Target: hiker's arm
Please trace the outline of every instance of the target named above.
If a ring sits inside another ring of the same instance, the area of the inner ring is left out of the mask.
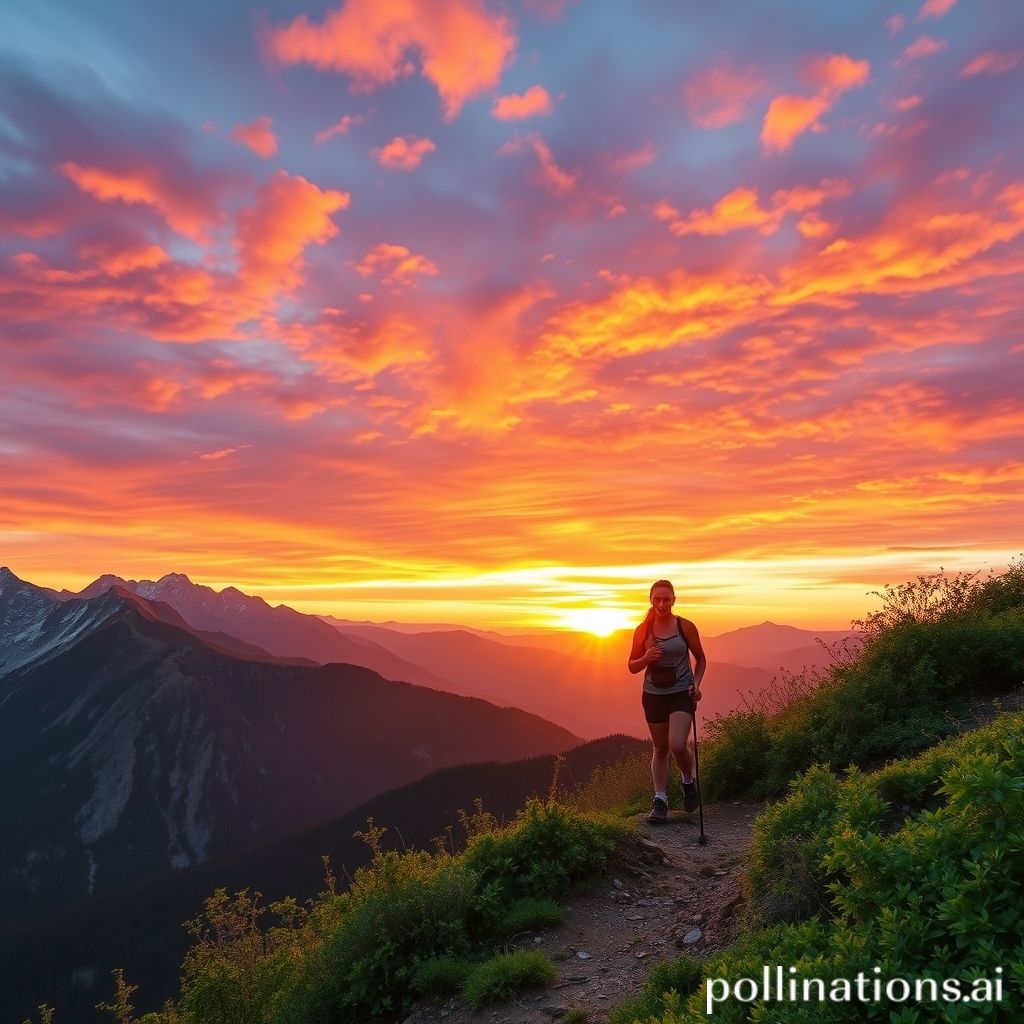
[[[683,633],[690,652],[694,658],[693,674],[694,678],[694,688],[695,694],[700,694],[700,685],[707,666],[707,661],[696,626],[691,621],[683,619]]]
[[[651,655],[655,649],[660,653],[660,649],[654,648],[645,652],[643,648],[645,633],[645,629],[642,624],[634,633],[630,656],[627,664],[628,670],[632,675],[644,670],[652,661]]]

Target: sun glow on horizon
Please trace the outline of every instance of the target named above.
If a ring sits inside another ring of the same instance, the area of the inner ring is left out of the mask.
[[[632,627],[635,614],[626,609],[603,607],[569,608],[559,613],[555,625],[560,628],[591,634],[594,636],[604,638],[618,631]]]

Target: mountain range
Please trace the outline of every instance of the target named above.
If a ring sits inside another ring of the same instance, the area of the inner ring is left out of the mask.
[[[66,599],[94,596],[115,585],[145,598],[168,604],[179,613],[191,629],[213,636],[225,634],[279,657],[301,657],[323,663],[338,661],[366,666],[386,677],[480,698],[502,706],[514,706],[557,723],[587,740],[619,732],[644,738],[648,734],[639,707],[640,678],[625,671],[631,636],[624,631],[604,640],[569,631],[511,636],[460,627],[417,629],[361,623],[302,614],[284,605],[275,606],[231,587],[218,592],[173,572],[156,581],[125,580],[113,575],[102,576],[77,595],[64,592],[56,596]],[[704,640],[712,666],[704,687],[703,715],[727,714],[743,696],[766,688],[779,669],[795,670],[824,655],[810,631],[766,625],[742,632],[746,642],[734,643],[726,633],[728,654],[746,655],[741,663],[720,654],[714,637]],[[791,652],[760,641],[762,634],[778,628],[790,630]]]
[[[117,585],[89,591],[94,596],[57,598],[0,571],[0,622],[5,672],[0,678],[0,815],[6,823],[0,847],[0,910],[57,903],[247,847],[339,815],[372,796],[446,766],[488,759],[508,760],[569,749],[581,741],[569,731],[521,710],[385,678],[365,667],[338,663],[320,665],[241,655],[232,641],[217,645],[187,628],[175,609]]]

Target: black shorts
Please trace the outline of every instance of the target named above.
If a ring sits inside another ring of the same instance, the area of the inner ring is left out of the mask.
[[[642,700],[646,721],[652,725],[669,721],[670,714],[677,711],[693,714],[695,707],[693,698],[688,691],[684,691],[668,694],[653,694],[643,691]]]

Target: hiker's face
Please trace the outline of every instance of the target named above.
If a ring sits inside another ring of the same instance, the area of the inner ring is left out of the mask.
[[[656,612],[663,613],[669,612],[674,604],[675,598],[674,594],[669,588],[663,587],[658,587],[651,593],[650,602]]]

